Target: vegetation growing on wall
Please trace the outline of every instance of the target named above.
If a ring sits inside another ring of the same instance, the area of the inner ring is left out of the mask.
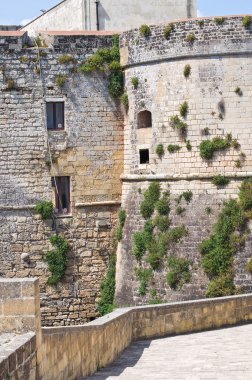
[[[227,295],[231,295],[235,293],[235,288],[233,280],[233,264],[235,255],[244,244],[246,239],[246,229],[247,221],[251,214],[252,208],[252,179],[248,179],[242,182],[239,194],[239,200],[230,200],[224,203],[224,206],[213,229],[211,236],[203,241],[200,247],[200,251],[202,255],[202,265],[210,280],[210,282],[206,294],[209,297],[217,297]]]
[[[189,106],[187,101],[184,101],[180,106],[179,112],[180,110],[180,114],[182,117],[186,117],[188,112]]]
[[[179,145],[169,144],[167,148],[168,152],[172,154],[173,153],[178,152],[181,148]]]
[[[150,36],[151,32],[151,30],[149,26],[145,24],[143,24],[142,26],[141,24],[140,31],[141,36],[148,37]]]
[[[186,38],[186,41],[192,43],[196,40],[196,36],[194,32],[192,32],[188,34]]]
[[[117,240],[120,241],[122,240],[123,234],[123,229],[126,219],[126,211],[124,209],[120,209],[119,212],[118,216],[119,222],[119,224],[117,228]]]
[[[65,273],[67,257],[67,251],[68,253],[70,247],[68,242],[62,237],[58,235],[57,235],[50,237],[50,242],[53,246],[55,248],[45,254],[45,260],[48,264],[48,268],[51,273],[51,275],[48,279],[48,284],[51,285],[56,285],[63,277]]]
[[[128,110],[129,106],[129,100],[128,95],[126,92],[122,94],[120,98],[120,99],[122,103],[125,108],[125,110]]]
[[[187,125],[184,121],[180,119],[178,115],[177,115],[170,117],[170,125],[171,127],[179,132],[180,136],[185,137],[187,133]]]
[[[171,288],[175,290],[179,289],[186,283],[190,282],[191,278],[190,265],[190,261],[184,258],[177,257],[173,256],[169,256],[167,261],[168,261],[169,272],[168,273],[166,278],[168,283]]]
[[[188,63],[187,65],[185,65],[183,73],[184,73],[184,77],[187,78],[190,76],[191,72],[191,67]]]
[[[160,159],[163,157],[164,153],[164,149],[163,144],[158,144],[156,148],[156,153]]]
[[[175,29],[174,24],[171,23],[165,27],[164,30],[164,36],[167,40],[169,38],[171,34],[174,30]]]
[[[57,86],[62,88],[64,86],[67,79],[65,75],[60,74],[56,76],[55,83]]]
[[[147,292],[147,284],[151,276],[152,270],[158,270],[167,265],[167,257],[169,253],[182,238],[188,234],[187,230],[184,225],[171,228],[171,221],[169,217],[170,211],[170,194],[169,190],[161,192],[160,184],[157,182],[152,182],[144,194],[144,198],[140,206],[140,210],[142,215],[146,220],[143,230],[136,232],[133,236],[133,248],[132,252],[136,258],[140,266],[136,271],[137,276],[140,281],[140,285],[139,292],[141,296]],[[176,273],[176,283],[182,285],[182,276],[185,282],[189,281],[189,275],[187,278],[183,275],[178,279],[179,275]],[[142,262],[146,253],[147,253],[146,262],[149,266],[143,270],[142,266]]]
[[[135,90],[136,88],[137,90],[139,83],[139,79],[136,77],[132,77],[131,82]]]
[[[252,17],[248,15],[246,15],[243,19],[242,24],[243,22],[243,26],[246,28],[249,28],[251,26],[252,22]]]
[[[53,205],[51,201],[49,201],[43,200],[45,201],[40,201],[35,207],[35,212],[41,215],[43,220],[50,219],[53,217]]]
[[[85,72],[92,72],[97,71],[106,72],[108,76],[108,85],[109,91],[112,96],[116,98],[120,97],[123,93],[124,86],[123,73],[122,68],[120,64],[119,37],[118,35],[113,35],[113,45],[111,48],[107,48],[99,49],[97,52],[87,59],[85,63],[80,67],[80,71]]]
[[[240,87],[236,87],[235,89],[235,93],[240,96],[244,95],[243,94],[243,93]]]
[[[214,153],[219,151],[223,151],[231,147],[231,142],[229,137],[227,134],[226,138],[216,137],[211,140],[206,140],[201,142],[199,149],[200,149],[200,154],[201,158],[206,159],[208,160],[213,158]]]
[[[74,63],[75,61],[75,59],[70,55],[63,55],[58,58],[58,62],[61,64],[67,64]]]
[[[223,25],[225,21],[225,18],[223,17],[218,17],[214,18],[215,23],[218,25]]]
[[[213,176],[212,181],[213,184],[218,187],[224,187],[229,184],[230,180],[224,176],[220,175],[215,175],[217,176]]]
[[[107,273],[101,285],[101,297],[99,302],[98,303],[97,307],[100,314],[103,315],[107,314],[111,312],[112,312],[115,307],[114,303],[115,287],[116,262],[116,254],[112,254],[110,257],[109,262]]]

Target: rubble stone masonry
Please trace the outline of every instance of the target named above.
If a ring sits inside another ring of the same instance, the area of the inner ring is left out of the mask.
[[[81,63],[101,47],[111,47],[113,35],[104,33],[96,35],[88,35],[80,33],[73,35],[64,34],[47,36],[48,48],[28,47],[29,40],[24,32],[1,32],[0,39],[0,196],[0,271],[2,277],[38,277],[40,285],[42,324],[47,325],[65,325],[82,323],[93,319],[98,315],[96,305],[99,298],[100,285],[105,273],[112,245],[112,238],[121,197],[121,185],[120,178],[123,162],[123,117],[118,103],[109,96],[106,74],[82,74],[77,70]],[[34,211],[34,207],[40,200],[52,200],[51,176],[70,176],[71,213],[63,217],[59,217],[54,224],[50,221],[44,221]],[[71,247],[67,260],[67,268],[65,278],[57,286],[51,287],[46,283],[50,274],[42,255],[50,248],[49,239],[55,232],[55,228],[67,239]],[[46,101],[63,101],[65,108],[65,130],[47,131],[46,120]],[[70,55],[74,60],[67,64],[60,64],[58,60],[63,55]],[[55,81],[58,75],[65,76],[66,82],[62,88],[56,85]]]

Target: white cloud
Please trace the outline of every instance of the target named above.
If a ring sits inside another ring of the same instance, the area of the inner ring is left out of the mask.
[[[32,19],[25,19],[21,20],[20,25],[23,26],[24,26],[32,21],[34,19],[30,18]]]
[[[203,13],[198,9],[197,10],[197,17],[204,17]]]

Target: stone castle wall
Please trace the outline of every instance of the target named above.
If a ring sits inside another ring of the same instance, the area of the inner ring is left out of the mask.
[[[112,36],[108,34],[100,35],[49,35],[50,47],[39,49],[32,47],[27,47],[28,40],[26,34],[19,32],[1,33],[0,40],[0,131],[1,138],[0,189],[1,277],[24,277],[35,276],[39,277],[41,296],[41,309],[43,325],[61,325],[85,322],[97,316],[96,304],[99,298],[100,285],[105,273],[112,245],[112,237],[120,204],[121,190],[120,174],[122,173],[123,151],[123,118],[119,105],[109,96],[106,75],[80,73],[77,69],[83,61],[100,47],[110,47],[112,43]],[[51,176],[70,176],[71,214],[56,219],[56,229],[70,242],[71,250],[68,255],[66,275],[61,283],[54,287],[48,286],[47,281],[50,274],[43,259],[43,253],[49,249],[49,237],[56,232],[51,221],[43,221],[40,216],[34,213],[34,205],[43,199],[51,200],[52,196]],[[65,102],[65,131],[46,131],[46,102],[59,99]],[[74,63],[60,64],[58,58],[65,54],[74,57]],[[66,76],[66,84],[61,88],[54,83],[58,75]],[[7,86],[9,78],[15,82],[15,88],[11,90]],[[49,148],[52,156],[52,166],[50,161]]]
[[[117,288],[117,301],[122,304],[148,302],[150,295],[141,298],[138,292],[139,283],[134,274],[136,262],[132,253],[132,233],[143,228],[144,221],[140,214],[140,206],[144,192],[152,180],[160,181],[164,190],[170,185],[171,197],[171,218],[173,227],[184,224],[188,228],[189,234],[181,243],[174,246],[172,251],[175,255],[189,259],[193,262],[192,281],[177,292],[171,290],[164,279],[168,268],[154,272],[154,278],[149,287],[156,289],[161,299],[166,300],[188,299],[203,296],[208,282],[200,264],[199,243],[210,234],[224,200],[236,197],[242,180],[252,174],[252,154],[250,140],[252,136],[251,122],[252,118],[252,84],[251,65],[252,29],[243,27],[242,17],[226,18],[222,25],[218,25],[214,19],[194,20],[175,23],[174,30],[167,40],[164,36],[165,25],[151,26],[151,35],[147,37],[141,36],[138,30],[126,32],[121,37],[121,52],[122,62],[125,66],[126,86],[129,98],[129,109],[125,129],[125,150],[122,203],[127,213],[121,252],[118,259]],[[232,148],[215,153],[212,160],[203,160],[200,156],[199,146],[201,141],[211,139],[216,136],[223,137],[230,133],[241,144],[239,149]],[[245,264],[251,256],[251,235],[243,251],[238,254],[235,263],[235,282],[237,286],[243,286],[246,291],[251,291],[251,275],[245,270]],[[190,142],[192,149],[188,151],[185,140],[171,126],[169,121],[172,116],[179,115],[179,109],[184,100],[188,102],[189,110],[185,120],[188,126],[187,138]],[[137,129],[137,119],[139,112],[146,110],[152,112],[152,128]],[[180,206],[186,209],[182,216],[176,214],[176,199],[182,192],[189,190],[193,192],[192,202],[188,205],[183,200]],[[212,177],[217,174],[226,175],[231,181],[224,189],[218,189],[211,182]],[[139,164],[139,149],[149,149],[150,160],[148,164]],[[156,146],[163,143],[165,153],[161,160],[156,153]],[[180,150],[173,154],[166,151],[169,144],[180,145]],[[185,65],[191,65],[191,74],[187,79],[183,74]],[[133,77],[138,77],[139,87],[135,90],[131,82]],[[194,33],[195,41],[189,43],[186,39],[190,33]],[[242,96],[235,92],[237,86],[242,90]],[[204,135],[204,128],[209,128],[209,135]],[[211,215],[206,212],[206,207],[211,207]],[[238,160],[242,167],[236,167]]]

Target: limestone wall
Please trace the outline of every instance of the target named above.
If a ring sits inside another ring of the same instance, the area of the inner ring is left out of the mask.
[[[207,329],[218,328],[222,326],[230,326],[235,324],[248,322],[252,320],[252,313],[251,309],[252,295],[229,297],[218,299],[213,299],[152,306],[119,309],[108,315],[83,326],[43,328],[43,334],[42,347],[38,354],[38,373],[41,380],[65,379],[69,380],[90,374],[107,365],[115,359],[123,349],[127,347],[133,340],[200,331]]]
[[[127,30],[138,27],[142,24],[149,23],[153,24],[168,20],[196,17],[196,0],[171,0],[167,1],[161,0],[157,1],[149,0],[144,2],[132,0],[124,1],[100,0],[98,8],[99,18],[99,30],[114,30],[116,31]],[[42,30],[97,30],[96,5],[94,1],[88,0],[67,0],[60,3],[47,12],[41,15],[21,29],[27,31],[31,35],[35,34]]]
[[[26,34],[19,32],[2,33],[0,40],[0,133],[1,137],[0,192],[0,216],[1,246],[0,251],[1,273],[3,277],[17,277],[36,276],[40,278],[42,322],[47,325],[60,325],[85,322],[97,316],[96,304],[99,298],[100,285],[105,273],[112,245],[112,235],[120,205],[121,187],[120,177],[123,161],[123,117],[118,103],[108,95],[106,75],[94,74],[81,74],[77,69],[83,61],[101,47],[110,47],[112,43],[111,35],[51,35],[47,38],[50,47],[40,50],[39,57],[37,48],[27,46]],[[53,175],[70,177],[71,212],[67,217],[59,218],[56,223],[42,221],[41,216],[34,214],[34,205],[44,199],[51,200],[53,196],[51,181]],[[51,287],[46,284],[50,274],[42,256],[49,248],[49,237],[55,233],[55,228],[69,241],[71,248],[67,260],[67,270],[63,281],[57,286]],[[46,131],[46,102],[61,99],[65,104],[65,131]],[[58,60],[63,54],[72,56],[74,63],[60,64]],[[66,84],[61,88],[54,83],[58,75],[66,76]],[[7,84],[10,77],[14,82],[16,88],[9,90]],[[50,162],[49,146],[53,163]]]
[[[165,280],[166,266],[163,270],[154,272],[154,278],[149,287],[149,291],[154,287],[162,300],[197,298],[204,294],[208,281],[200,265],[199,243],[210,234],[224,200],[236,198],[241,181],[252,174],[252,154],[250,140],[252,133],[251,125],[252,109],[251,97],[252,87],[251,65],[252,29],[243,27],[242,17],[224,18],[224,23],[220,26],[214,19],[190,20],[176,23],[168,39],[164,37],[165,25],[151,26],[151,35],[147,37],[141,36],[138,30],[123,33],[121,37],[121,58],[125,67],[126,87],[129,98],[129,109],[125,129],[125,150],[122,203],[127,212],[127,217],[121,251],[118,258],[117,285],[117,301],[121,304],[148,302],[149,296],[141,297],[138,292],[139,284],[133,271],[137,265],[132,252],[132,236],[134,232],[143,228],[144,221],[140,214],[140,207],[144,192],[153,180],[161,182],[163,191],[170,185],[172,227],[184,225],[188,228],[189,235],[173,247],[172,254],[189,259],[193,262],[192,281],[177,292],[171,290]],[[204,140],[210,140],[217,136],[225,139],[228,133],[241,144],[239,148],[231,148],[215,153],[212,160],[201,159],[199,145]],[[235,260],[235,282],[246,291],[251,291],[252,277],[244,267],[250,257],[251,243],[251,235],[243,251],[239,252]],[[185,100],[188,104],[188,113],[186,117],[180,117],[187,125],[187,137],[181,136],[171,125],[170,120],[172,116],[179,115],[180,106]],[[137,124],[138,113],[145,110],[152,112],[152,128],[138,129]],[[193,192],[193,198],[190,204],[183,203],[179,206],[185,209],[182,215],[176,215],[176,200],[181,193],[189,190]],[[230,179],[230,183],[225,188],[219,189],[211,183],[212,177],[218,174],[224,175]],[[139,150],[149,149],[149,164],[140,164]],[[164,155],[160,160],[155,149],[159,143],[164,146]],[[169,153],[167,149],[170,144],[179,146],[180,150],[175,153]],[[192,72],[187,79],[184,75],[184,67],[189,64]],[[195,37],[194,43],[185,40],[191,32]],[[139,83],[136,89],[132,84],[132,78],[137,78]],[[239,87],[241,91],[240,95],[234,91]],[[206,207],[211,208],[211,213],[207,214]],[[191,144],[191,149],[187,149],[187,142]]]

